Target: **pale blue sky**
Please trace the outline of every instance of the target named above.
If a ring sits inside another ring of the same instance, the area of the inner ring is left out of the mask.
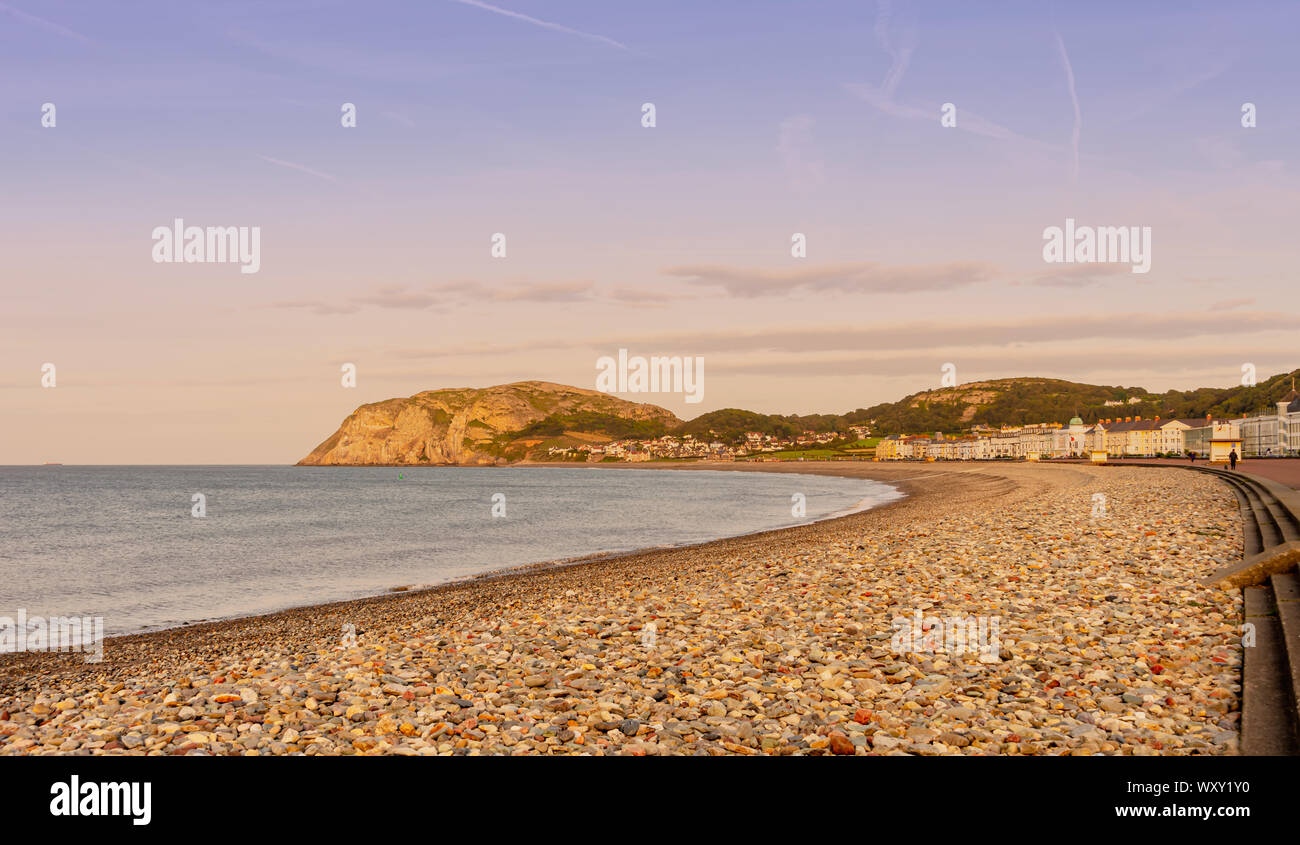
[[[1264,375],[1294,367],[1295,268],[1300,6],[1288,3],[1005,3],[535,2],[77,2],[0,0],[0,161],[4,162],[0,247],[6,257],[0,330],[0,396],[19,435],[0,443],[0,461],[296,461],[358,404],[425,389],[539,378],[592,387],[595,358],[623,347],[646,354],[707,355],[706,401],[689,407],[672,395],[646,397],[685,416],[727,405],[772,412],[846,411],[937,385],[940,363],[955,362],[961,380],[1031,374],[1161,389],[1232,383],[1246,360]],[[1153,270],[1146,276],[1107,272],[1044,285],[1041,232],[1070,216],[1085,224],[1153,227]],[[261,225],[262,272],[248,276],[217,266],[153,265],[148,232],[178,216],[196,225]],[[39,365],[60,364],[58,392],[39,389]],[[341,361],[359,364],[358,389],[339,389]],[[507,233],[509,258],[489,258],[491,233]],[[791,233],[808,235],[808,258],[790,258]],[[938,125],[942,102],[958,106],[956,130]],[[341,103],[357,104],[357,129],[339,126]],[[1258,127],[1240,127],[1241,103],[1257,104]],[[57,104],[57,128],[40,127],[43,102]],[[656,103],[657,127],[640,126],[641,103]],[[76,437],[90,414],[106,434]]]

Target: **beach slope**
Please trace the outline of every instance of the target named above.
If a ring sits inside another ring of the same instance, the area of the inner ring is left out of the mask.
[[[215,754],[923,754],[1224,754],[1237,749],[1240,681],[1240,594],[1200,585],[1201,577],[1241,557],[1241,522],[1233,496],[1214,479],[1183,471],[1078,465],[802,463],[732,466],[727,469],[860,476],[897,484],[909,496],[897,504],[824,522],[678,549],[651,551],[564,567],[541,567],[425,590],[108,640],[102,663],[86,665],[73,655],[10,655],[0,660],[0,753]],[[920,620],[924,635],[900,649],[900,620]],[[976,637],[980,622],[997,633],[996,649]],[[953,630],[970,630],[969,642],[954,640]]]

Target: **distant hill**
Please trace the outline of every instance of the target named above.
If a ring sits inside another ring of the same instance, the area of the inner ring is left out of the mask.
[[[1258,383],[1254,387],[1200,388],[1189,391],[1169,391],[1160,395],[1167,412],[1161,416],[1204,416],[1207,412],[1217,417],[1237,417],[1274,409],[1279,401],[1293,389],[1293,383],[1300,382],[1300,368],[1289,373],[1278,374]]]
[[[631,437],[657,437],[682,422],[666,408],[623,400],[605,393],[541,381],[527,381],[493,387],[433,390],[361,406],[343,421],[339,429],[300,461],[299,465],[476,464],[508,463],[544,453],[549,445],[571,445]]]
[[[1134,416],[1172,418],[1203,417],[1208,413],[1216,417],[1236,417],[1270,408],[1291,389],[1291,379],[1300,374],[1299,370],[1274,376],[1252,387],[1204,388],[1153,394],[1141,387],[1099,386],[1045,378],[1012,378],[978,382],[916,393],[896,402],[881,404],[845,416],[874,418],[873,430],[879,433],[956,432],[980,423],[992,426],[1066,421],[1077,413],[1086,423],[1119,417]]]
[[[1108,417],[1154,413],[1154,399],[1144,388],[1091,385],[1055,379],[1026,377],[974,382],[954,387],[923,391],[894,402],[874,406],[865,410],[868,416],[876,420],[875,429],[888,433],[941,431],[954,432],[979,424],[989,425],[1064,422],[1078,413],[1087,422]],[[1108,401],[1119,405],[1105,406]]]
[[[618,439],[649,439],[668,433],[735,444],[750,430],[786,439],[807,431],[844,433],[853,425],[869,425],[873,434],[965,431],[975,425],[1064,423],[1077,413],[1087,423],[1115,417],[1234,417],[1269,409],[1288,392],[1299,371],[1273,376],[1253,387],[1206,388],[1152,394],[1139,387],[1103,386],[1036,377],[997,379],[920,392],[899,400],[841,414],[785,415],[765,414],[739,409],[720,409],[684,422],[660,406],[626,401],[602,392],[540,381],[529,381],[478,389],[467,388],[435,390],[361,406],[329,437],[298,464],[302,465],[433,464],[492,464],[546,458],[549,447],[604,443]]]
[[[885,403],[840,414],[788,415],[764,414],[738,409],[724,409],[706,413],[683,423],[678,432],[730,442],[751,430],[785,438],[806,431],[844,433],[850,425],[868,425],[875,434],[943,432],[955,433],[979,424],[992,426],[1058,422],[1064,423],[1077,414],[1087,423],[1124,416],[1203,417],[1208,413],[1218,417],[1235,417],[1271,408],[1291,389],[1291,378],[1300,378],[1300,370],[1271,377],[1253,387],[1203,388],[1154,394],[1141,387],[1105,386],[1038,377],[1005,378],[919,392],[892,403]]]

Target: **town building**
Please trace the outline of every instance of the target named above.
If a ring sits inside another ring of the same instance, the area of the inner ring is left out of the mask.
[[[1292,390],[1276,403],[1273,410],[1238,420],[1244,457],[1266,457],[1295,455],[1300,452],[1300,395],[1292,384]]]

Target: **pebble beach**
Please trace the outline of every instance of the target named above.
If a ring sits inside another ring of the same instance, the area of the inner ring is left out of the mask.
[[[217,755],[1221,755],[1237,753],[1241,687],[1241,594],[1199,584],[1206,575],[1242,558],[1242,525],[1236,499],[1212,477],[1186,471],[1063,464],[827,463],[697,467],[796,473],[823,473],[870,478],[899,486],[907,498],[876,509],[794,528],[563,566],[538,566],[440,587],[109,639],[100,664],[67,654],[0,655],[0,754]],[[939,637],[900,651],[897,620],[996,620],[997,648],[952,649]]]

